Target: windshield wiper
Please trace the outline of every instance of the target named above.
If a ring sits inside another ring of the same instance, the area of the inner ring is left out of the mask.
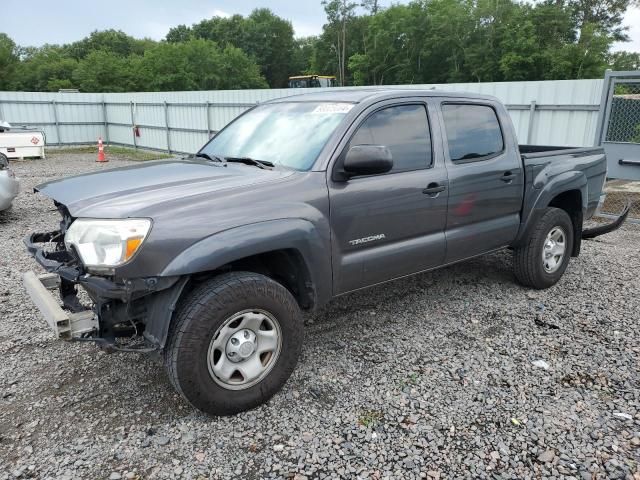
[[[211,161],[222,162],[224,161],[219,157],[215,155],[210,155],[206,153],[202,152],[198,152],[193,156],[199,158],[204,158]]]
[[[255,166],[264,170],[266,166],[272,168],[275,166],[272,162],[261,160],[254,159],[249,157],[223,157],[227,162],[234,163],[243,163],[243,164]]]

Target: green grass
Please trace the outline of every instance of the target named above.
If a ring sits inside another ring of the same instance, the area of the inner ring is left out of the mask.
[[[358,419],[358,423],[366,428],[373,427],[378,424],[383,417],[383,413],[381,411],[371,410],[365,410],[360,413]]]
[[[418,384],[420,377],[419,373],[414,372],[409,375],[406,379],[400,382],[402,388],[409,386],[413,386]]]
[[[112,155],[119,157],[125,157],[130,160],[139,161],[145,161],[169,158],[172,156],[165,153],[150,150],[136,149],[112,145],[105,145],[105,153],[107,156]],[[75,147],[47,148],[47,154],[88,154],[93,153],[97,155],[97,146],[79,146]]]

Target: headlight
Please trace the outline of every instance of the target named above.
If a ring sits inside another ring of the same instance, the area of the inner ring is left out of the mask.
[[[94,219],[77,219],[71,225],[65,234],[65,244],[67,248],[74,247],[86,267],[115,267],[123,264],[130,260],[139,249],[149,233],[151,221],[146,219],[103,220]]]

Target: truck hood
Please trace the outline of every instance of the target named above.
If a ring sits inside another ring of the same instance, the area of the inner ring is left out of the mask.
[[[192,160],[173,160],[146,162],[142,164],[89,173],[53,181],[36,186],[35,190],[64,205],[73,217],[112,218],[122,218],[138,216],[153,216],[153,212],[168,208],[172,202],[183,202],[190,197],[206,195],[212,200],[232,190],[280,180],[292,175],[294,171],[282,168],[262,169],[242,164]]]

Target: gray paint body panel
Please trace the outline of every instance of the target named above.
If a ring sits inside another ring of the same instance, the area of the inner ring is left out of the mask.
[[[478,104],[491,106],[495,111],[501,126],[505,150],[493,158],[465,163],[453,163],[446,148],[444,153],[449,177],[449,194],[446,233],[447,250],[446,263],[450,263],[509,245],[515,237],[519,228],[524,188],[524,168],[519,152],[515,134],[508,114],[497,100],[479,100]],[[439,107],[446,102],[460,102],[459,97],[445,97],[433,100]],[[507,183],[501,179],[506,172],[515,177]],[[441,109],[438,110],[442,121]]]
[[[352,102],[354,106],[333,134],[308,173],[283,169],[265,170],[238,164],[223,165],[204,161],[164,161],[85,175],[43,184],[37,190],[67,206],[73,217],[108,218],[147,217],[154,221],[148,239],[133,260],[116,270],[116,279],[187,275],[210,271],[243,257],[283,249],[295,249],[303,258],[312,280],[316,306],[326,303],[333,296],[417,272],[431,269],[520,242],[538,213],[557,195],[568,190],[580,190],[585,216],[598,202],[607,166],[602,149],[552,150],[520,156],[512,124],[503,106],[493,96],[461,95],[430,91],[388,89],[350,92],[325,92],[280,99],[274,102],[297,101]],[[332,174],[350,137],[367,113],[381,106],[422,101],[427,107],[432,135],[433,167],[421,170],[358,178],[343,182],[332,181]],[[448,157],[439,104],[448,99],[493,105],[501,121],[505,143],[504,153],[489,160],[455,166]],[[425,195],[421,191],[433,181],[447,188],[436,196]],[[499,179],[506,170],[516,175],[509,184]],[[351,245],[349,240],[376,238]]]

